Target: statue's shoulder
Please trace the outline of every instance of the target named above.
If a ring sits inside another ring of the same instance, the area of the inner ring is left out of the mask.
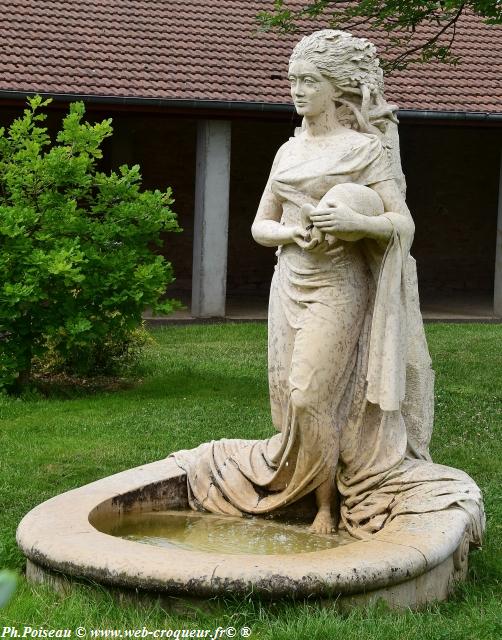
[[[351,129],[344,141],[344,146],[347,151],[347,155],[356,158],[361,167],[364,165],[380,165],[388,163],[388,157],[381,139],[377,134],[363,133]]]
[[[278,164],[281,158],[289,153],[297,143],[296,138],[290,138],[280,146],[277,151],[275,156],[274,163],[274,167]]]
[[[277,153],[286,151],[291,148],[298,144],[298,136],[293,136],[295,137],[291,137],[282,144]]]
[[[349,129],[346,134],[347,138],[346,139],[352,144],[357,147],[381,148],[381,141],[378,135],[367,133],[363,133],[353,129]]]

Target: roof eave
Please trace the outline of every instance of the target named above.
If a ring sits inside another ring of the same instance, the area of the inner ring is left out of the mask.
[[[127,96],[107,96],[88,94],[68,94],[28,91],[0,90],[0,99],[7,99],[11,101],[25,101],[28,96],[40,95],[45,98],[51,98],[55,101],[65,103],[80,100],[90,104],[97,104],[115,106],[132,106],[148,108],[175,109],[179,111],[195,112],[200,111],[229,112],[243,112],[259,114],[269,113],[294,115],[295,111],[293,105],[288,103],[274,103],[243,101],[228,101],[204,99],[192,99],[158,98]],[[444,111],[412,109],[399,109],[397,113],[400,120],[444,121],[495,122],[502,122],[502,113],[492,112]]]

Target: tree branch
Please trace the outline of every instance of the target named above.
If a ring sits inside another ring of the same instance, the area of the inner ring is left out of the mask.
[[[465,7],[465,3],[462,3],[457,12],[449,22],[445,25],[433,36],[424,43],[419,44],[405,51],[389,63],[389,68],[391,69],[402,68],[402,62],[420,50],[425,51],[437,42],[440,37],[450,28],[454,26],[452,37],[446,49],[450,50],[454,40],[456,32],[456,24],[458,20],[463,12]],[[412,62],[408,60],[407,63]]]
[[[386,52],[391,55],[391,47],[398,46],[403,51],[392,60],[382,61],[382,65],[388,69],[404,68],[409,62],[436,60],[453,63],[457,60],[450,52],[455,40],[457,22],[464,11],[468,8],[482,18],[486,24],[502,24],[502,2],[498,0],[411,0],[407,3],[400,0],[367,0],[347,2],[340,0],[305,0],[294,8],[287,8],[287,0],[276,0],[272,11],[260,11],[258,18],[263,29],[279,31],[285,33],[307,33],[312,31],[316,20],[323,18],[324,25],[328,22],[333,28],[350,30],[365,26],[370,26],[388,34],[389,40]],[[434,30],[434,34],[423,42],[412,46],[416,33],[423,24]],[[438,40],[451,29],[451,38],[443,46]],[[418,52],[422,52],[420,56],[411,59]]]

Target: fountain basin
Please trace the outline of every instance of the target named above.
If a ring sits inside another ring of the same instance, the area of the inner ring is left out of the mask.
[[[202,550],[175,545],[167,548],[111,535],[105,531],[110,522],[157,512],[188,509],[185,473],[169,458],[111,476],[52,498],[30,511],[20,523],[17,534],[18,544],[28,559],[27,576],[29,580],[56,582],[69,578],[88,579],[113,587],[146,591],[156,596],[160,594],[205,598],[214,596],[255,594],[272,598],[312,596],[337,599],[341,602],[358,604],[383,599],[393,607],[418,607],[433,601],[446,599],[457,581],[465,579],[469,546],[467,515],[462,510],[454,508],[439,512],[399,516],[370,539],[362,541],[345,538],[334,547],[300,553],[258,553]]]

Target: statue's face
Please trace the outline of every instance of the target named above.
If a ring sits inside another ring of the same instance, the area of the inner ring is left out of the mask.
[[[288,77],[291,83],[291,93],[297,113],[302,116],[316,116],[333,108],[336,91],[331,82],[322,75],[313,64],[304,60],[297,60],[290,65]]]

